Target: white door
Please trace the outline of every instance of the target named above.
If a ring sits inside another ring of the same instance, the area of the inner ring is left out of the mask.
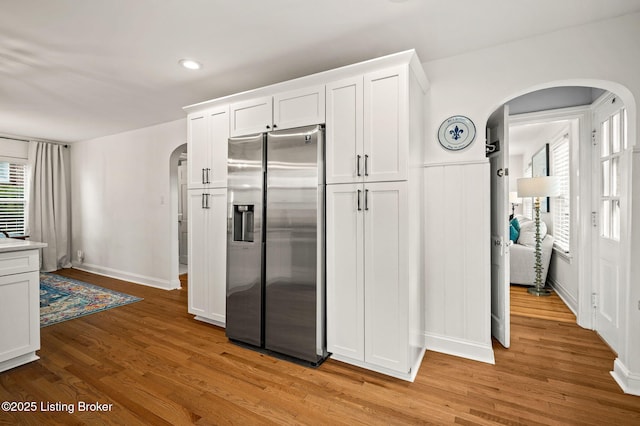
[[[487,138],[489,142],[496,143],[499,148],[490,156],[491,208],[491,323],[492,335],[507,349],[510,345],[510,295],[509,291],[510,281],[509,273],[510,264],[509,247],[510,243],[508,193],[509,188],[508,171],[508,105],[504,105],[492,115],[488,123],[488,132]]]
[[[352,183],[362,181],[363,159],[363,77],[356,77],[331,83],[326,86],[326,184],[343,183]]]
[[[364,168],[363,172],[365,181],[381,181],[404,180],[408,179],[408,152],[409,148],[408,119],[408,90],[407,67],[399,66],[364,75]]]
[[[326,279],[327,347],[329,352],[364,362],[364,271],[363,219],[363,186],[359,184],[326,185],[326,261],[327,275]]]
[[[595,189],[594,200],[594,210],[598,218],[593,248],[593,269],[595,301],[595,329],[614,350],[620,351],[620,318],[623,295],[621,290],[620,275],[621,260],[620,251],[621,219],[621,205],[625,191],[621,177],[628,164],[625,110],[619,99],[613,102],[613,97],[595,111],[596,143],[594,147],[594,180],[593,185]]]
[[[184,265],[188,264],[188,201],[187,170],[188,166],[186,161],[182,161],[178,167],[178,229],[179,233],[178,237],[179,241],[179,263]]]
[[[408,182],[403,182],[386,182],[365,184],[363,198],[364,219],[365,313],[365,361],[380,366],[403,373],[409,372],[408,342],[408,280],[408,222],[405,217],[408,206]]]

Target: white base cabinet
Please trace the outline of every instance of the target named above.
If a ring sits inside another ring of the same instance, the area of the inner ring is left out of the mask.
[[[40,349],[40,303],[39,253],[37,249],[9,252],[0,252],[0,372],[39,359],[35,352]],[[46,246],[42,243],[39,247]],[[16,244],[20,244],[19,240]]]
[[[189,190],[188,199],[189,225],[189,257],[188,272],[189,276],[188,293],[188,311],[200,320],[224,327],[226,310],[226,220],[227,192],[226,188],[204,190]]]
[[[412,346],[415,340],[411,338],[410,314],[413,302],[409,296],[410,241],[409,226],[406,213],[409,208],[409,185],[407,181],[358,184],[327,185],[327,334],[328,350],[337,359],[361,362],[365,366],[404,378],[410,378],[416,361],[415,356],[423,348]]]

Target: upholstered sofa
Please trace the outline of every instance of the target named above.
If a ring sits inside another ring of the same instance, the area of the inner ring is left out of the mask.
[[[518,215],[514,218],[518,221],[519,228],[516,240],[510,247],[510,281],[512,284],[535,285],[536,274],[535,269],[535,222],[531,219]],[[545,283],[553,250],[553,244],[554,240],[553,236],[547,233],[547,228],[545,223],[541,221],[540,232],[543,238],[541,246],[541,262],[543,267],[541,279],[543,284]]]

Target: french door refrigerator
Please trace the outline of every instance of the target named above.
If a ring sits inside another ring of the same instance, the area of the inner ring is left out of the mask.
[[[324,175],[324,129],[319,125],[228,139],[228,202],[226,334],[231,340],[251,345],[317,365],[326,358],[324,259],[325,188]]]

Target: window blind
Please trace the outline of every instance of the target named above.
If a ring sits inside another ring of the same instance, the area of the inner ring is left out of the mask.
[[[26,207],[25,174],[26,165],[6,162],[0,162],[0,231],[4,231],[12,235],[23,235],[25,232],[25,211]]]
[[[570,253],[570,162],[569,139],[567,135],[551,145],[551,170],[552,174],[558,180],[560,196],[551,199],[552,205],[552,213],[554,240],[555,246],[566,253]]]

